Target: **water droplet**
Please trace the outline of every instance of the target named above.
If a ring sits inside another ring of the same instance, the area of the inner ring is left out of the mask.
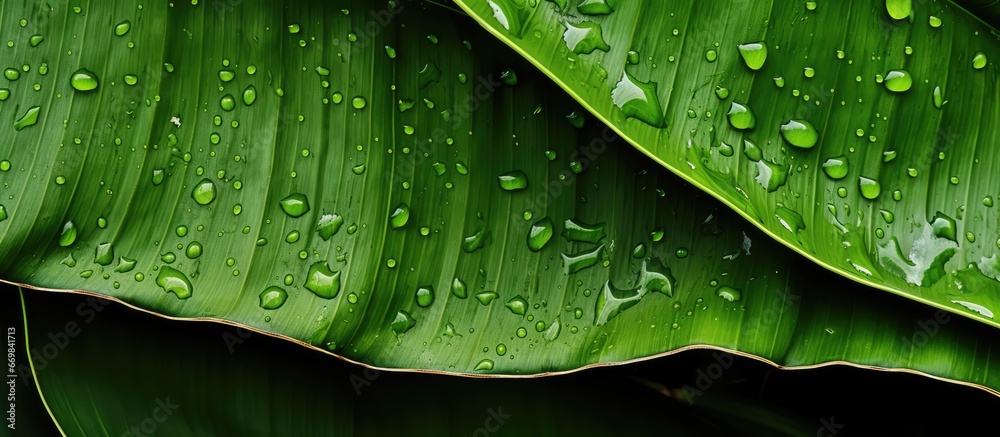
[[[705,57],[708,62],[712,62],[716,61],[717,57],[717,51],[711,49],[707,51],[706,50]]]
[[[942,24],[942,20],[938,17],[933,15],[929,17],[929,25],[934,28],[940,28]]]
[[[475,366],[474,371],[490,371],[494,369],[494,362],[489,359],[483,359]],[[492,0],[490,3],[493,4]]]
[[[534,252],[540,251],[550,240],[554,232],[554,225],[552,221],[549,217],[544,217],[544,218],[534,223],[531,227],[527,236],[527,243],[530,250]]]
[[[355,109],[360,110],[364,108],[367,104],[367,102],[365,98],[360,96],[357,96],[352,99],[352,105]]]
[[[497,293],[493,291],[485,291],[476,294],[475,297],[480,303],[484,305],[488,305],[495,299],[499,297]]]
[[[807,78],[811,78],[815,76],[815,70],[811,67],[808,67],[804,68],[804,76]]]
[[[676,284],[676,280],[670,268],[665,267],[661,261],[657,259],[644,261],[641,267],[638,284],[640,293],[653,292],[658,292],[664,294],[669,297],[673,297],[673,292]]]
[[[791,232],[796,233],[807,228],[806,227],[805,222],[802,216],[797,212],[783,206],[779,206],[775,208],[775,217],[785,229]]]
[[[957,243],[957,225],[955,220],[949,216],[938,211],[935,214],[930,222],[931,227],[933,231],[933,235],[940,238],[945,238]]]
[[[199,205],[207,205],[213,202],[216,197],[216,186],[210,179],[205,178],[196,184],[192,192],[192,197]]]
[[[126,20],[115,26],[114,30],[114,34],[119,37],[126,35],[129,31],[131,27],[130,21]]]
[[[910,16],[912,12],[912,0],[885,0],[886,8],[890,16],[891,17],[896,20],[901,20]]]
[[[987,64],[987,58],[985,54],[980,51],[975,54],[972,62],[973,68],[979,70],[985,68]]]
[[[234,110],[236,105],[235,98],[230,94],[226,94],[221,98],[220,103],[220,107],[224,110],[228,112]]]
[[[227,69],[219,70],[218,75],[222,82],[228,82],[232,81],[235,77],[235,71]]]
[[[275,286],[271,286],[263,290],[259,295],[259,305],[262,309],[271,310],[280,308],[285,302],[288,296],[287,292],[282,288]]]
[[[403,227],[407,224],[409,218],[410,210],[409,206],[405,203],[400,203],[396,208],[392,214],[390,215],[389,222],[392,229],[399,229]]]
[[[790,168],[773,162],[761,159],[755,162],[756,170],[755,180],[770,193],[785,185]]]
[[[79,69],[71,75],[71,86],[78,91],[91,91],[95,89],[99,86],[99,81],[96,73],[86,69]]]
[[[645,293],[641,292],[637,289],[631,290],[624,290],[614,287],[610,280],[606,281],[601,293],[598,296],[595,306],[595,319],[594,324],[600,326],[605,324],[616,317],[629,308],[634,306],[644,297]]]
[[[589,21],[585,21],[575,24],[569,21],[564,22],[566,29],[563,35],[564,40],[570,50],[577,54],[587,54],[591,53],[595,50],[600,50],[606,52],[610,50],[610,46],[605,41],[603,35],[601,26],[595,22]]]
[[[587,15],[606,15],[614,12],[614,4],[617,3],[613,0],[581,0],[577,6],[578,11],[582,14]]]
[[[25,128],[33,125],[37,123],[38,118],[40,111],[40,106],[32,106],[21,116],[14,121],[13,127],[16,131],[20,131]]]
[[[464,238],[462,244],[462,249],[467,253],[471,253],[481,248],[485,245],[488,234],[487,233],[485,227],[480,227],[475,233]]]
[[[564,229],[561,235],[568,241],[573,241],[590,243],[595,244],[599,242],[605,235],[605,223],[601,223],[593,225],[574,219],[567,219],[564,223]]]
[[[738,301],[741,297],[741,291],[742,290],[726,286],[721,286],[716,290],[716,295],[730,302]]]
[[[640,259],[644,258],[646,254],[646,245],[643,243],[638,243],[633,249],[632,254],[633,258]]]
[[[466,283],[457,277],[452,280],[451,289],[452,294],[459,298],[466,299],[468,296],[467,286]]]
[[[408,331],[416,325],[416,321],[406,310],[399,310],[397,313],[393,321],[391,322],[390,327],[395,334],[397,336],[401,335]]]
[[[721,86],[717,86],[715,90],[715,93],[718,98],[723,100],[729,97],[729,90],[725,87]]]
[[[43,35],[39,34],[35,34],[29,37],[29,43],[31,47],[36,47],[44,41],[44,39]]]
[[[655,82],[647,83],[639,82],[625,71],[621,79],[612,91],[612,99],[615,105],[622,110],[626,118],[634,118],[654,127],[661,127],[664,121],[661,107],[657,95],[657,86]]]
[[[910,89],[912,85],[912,76],[905,70],[892,70],[886,74],[883,83],[888,90],[895,92],[904,92]]]
[[[846,156],[842,155],[827,159],[822,165],[824,171],[830,179],[838,180],[846,177],[848,170],[848,161]]]
[[[780,127],[782,137],[791,145],[802,148],[812,148],[817,143],[819,135],[818,131],[808,122],[804,120],[790,120]]]
[[[756,121],[755,117],[751,110],[745,106],[734,101],[731,103],[731,107],[727,115],[729,122],[733,128],[740,130],[754,129]]]
[[[984,197],[983,202],[982,202],[984,206],[990,207],[994,206],[994,201],[992,196],[988,195]]]
[[[310,209],[309,203],[307,197],[301,193],[293,193],[280,201],[280,207],[287,215],[293,218],[297,218],[307,213]]]
[[[890,211],[882,209],[880,213],[886,223],[889,224],[893,223],[894,219],[894,214]]]
[[[250,85],[245,88],[242,95],[244,103],[248,106],[252,105],[255,101],[257,97],[257,93],[255,87],[252,85]]]
[[[519,295],[510,299],[505,305],[514,314],[522,316],[525,315],[528,307],[528,302],[522,297]]]
[[[61,247],[67,247],[72,245],[76,240],[78,232],[75,224],[71,221],[67,221],[62,228],[59,236],[58,243]]]
[[[526,175],[523,171],[515,170],[500,175],[498,179],[501,189],[508,191],[514,191],[526,189],[528,185],[528,180]]]
[[[743,153],[745,157],[749,160],[753,162],[760,162],[763,158],[763,153],[760,148],[756,146],[756,144],[749,140],[744,140],[744,144]]]
[[[156,284],[166,292],[175,294],[178,299],[186,299],[190,298],[193,292],[193,288],[191,283],[187,277],[181,272],[169,266],[162,266],[155,280]]]
[[[433,303],[434,299],[434,291],[430,285],[418,287],[416,291],[415,296],[416,303],[421,307],[429,307]]]
[[[742,44],[737,47],[747,67],[753,70],[759,70],[763,65],[767,57],[767,47],[762,42],[752,43]]]
[[[563,264],[563,272],[568,275],[572,274],[593,266],[597,264],[602,257],[604,252],[604,245],[600,245],[595,248],[572,254],[561,253]]]
[[[861,176],[863,177],[859,177],[859,188],[863,197],[870,200],[874,200],[879,196],[881,189],[880,185],[878,181],[874,179],[865,177]]]
[[[320,297],[326,299],[331,299],[337,296],[341,287],[341,272],[333,272],[325,262],[319,261],[312,264],[309,269],[304,287]]]
[[[189,259],[195,259],[201,256],[203,249],[202,245],[198,241],[194,241],[189,243],[185,251],[186,255]]]
[[[781,77],[775,77],[774,79],[773,77],[774,84],[779,88],[783,88],[785,84],[785,80]]]
[[[680,247],[675,250],[675,256],[680,259],[686,258],[689,254],[689,252],[687,248],[683,247]]]
[[[932,98],[935,108],[941,109],[946,102],[943,97],[943,92],[940,86],[935,86],[935,87],[932,93]]]
[[[95,263],[104,266],[110,265],[113,262],[114,256],[113,244],[106,242],[98,244],[98,245],[95,249]]]
[[[317,231],[320,237],[325,241],[327,241],[339,231],[345,220],[339,214],[324,214],[319,220],[317,224]]]

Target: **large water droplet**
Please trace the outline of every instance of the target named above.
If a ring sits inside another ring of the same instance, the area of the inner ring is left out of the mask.
[[[95,263],[104,266],[110,265],[114,259],[114,252],[113,245],[108,242],[104,242],[99,244],[95,249]]]
[[[765,62],[767,57],[767,48],[763,42],[752,43],[742,44],[737,47],[747,67],[753,70],[759,70]]]
[[[673,298],[673,292],[676,285],[676,279],[672,274],[671,269],[664,266],[661,260],[653,259],[655,260],[644,261],[641,267],[638,285],[640,293],[655,292],[659,292]]]
[[[115,26],[114,31],[115,36],[123,36],[129,32],[131,25],[130,21],[126,20]]]
[[[451,289],[452,294],[459,298],[464,299],[468,297],[467,285],[462,280],[457,277],[452,280]]]
[[[406,310],[399,310],[397,313],[393,321],[391,322],[390,327],[397,336],[401,335],[408,331],[416,325],[416,321]]]
[[[593,266],[597,264],[603,255],[604,249],[604,245],[600,245],[595,248],[572,254],[561,253],[563,264],[563,272],[566,274],[572,274]]]
[[[190,298],[193,292],[193,288],[191,283],[187,277],[181,272],[169,266],[161,266],[160,270],[155,280],[156,284],[166,292],[175,294],[178,299],[186,299]]]
[[[507,191],[514,191],[526,189],[528,185],[528,179],[525,173],[519,170],[515,170],[502,174],[498,178],[499,184],[501,188]]]
[[[310,209],[309,203],[307,197],[301,193],[293,193],[280,201],[280,207],[287,215],[293,218],[297,218],[307,213]]]
[[[896,20],[901,20],[909,17],[912,12],[912,0],[886,0],[885,5],[890,17]]]
[[[567,21],[563,24],[567,27],[562,37],[570,50],[577,54],[587,54],[591,53],[595,50],[600,50],[606,52],[610,50],[610,46],[605,41],[603,36],[602,29],[600,25],[591,21],[584,21],[577,24]]]
[[[721,286],[716,290],[716,295],[730,302],[736,301],[740,300],[741,296],[741,290],[727,286]]]
[[[568,241],[585,242],[595,244],[599,242],[605,235],[605,223],[601,223],[594,225],[588,224],[582,221],[575,219],[567,219],[564,223],[564,229],[561,235]]]
[[[415,299],[418,306],[423,307],[429,307],[433,303],[434,299],[434,291],[432,286],[428,285],[418,287],[415,293]]]
[[[549,217],[544,217],[544,218],[534,223],[531,227],[527,236],[527,244],[530,250],[534,252],[540,251],[550,240],[554,232],[554,225],[552,221]]]
[[[883,83],[888,90],[895,92],[904,92],[910,89],[912,85],[912,76],[905,70],[892,70],[885,75]]]
[[[830,179],[838,180],[846,177],[849,169],[847,157],[844,154],[839,156],[827,159],[822,165],[824,171]]]
[[[601,292],[598,296],[595,306],[595,319],[594,324],[599,326],[604,324],[621,314],[625,310],[636,305],[646,294],[637,289],[629,290],[624,290],[614,287],[610,280],[607,280]]]
[[[262,309],[271,310],[280,308],[285,302],[288,296],[287,292],[282,288],[275,286],[271,286],[262,291],[259,295],[259,305]]]
[[[745,106],[734,101],[731,103],[731,107],[727,115],[729,121],[732,127],[739,130],[754,129],[756,121],[755,117],[751,110]]]
[[[880,183],[876,179],[864,177],[859,177],[859,188],[861,193],[863,197],[867,199],[872,200],[876,199],[879,195],[881,191]]]
[[[21,116],[14,121],[13,127],[16,131],[20,131],[25,128],[33,125],[37,123],[38,118],[40,111],[40,106],[32,106]]]
[[[317,231],[320,237],[325,241],[327,241],[339,231],[345,220],[339,214],[324,214],[319,220],[317,224]]]
[[[975,54],[972,62],[974,69],[979,70],[985,68],[987,64],[987,58],[984,53],[980,51]]]
[[[476,294],[475,297],[480,303],[484,305],[488,305],[495,299],[499,297],[498,293],[491,291],[485,291]]]
[[[528,302],[522,297],[519,295],[510,299],[505,305],[514,314],[522,316],[525,315],[528,307]]]
[[[211,203],[215,200],[217,192],[214,182],[207,178],[204,178],[194,186],[192,193],[192,197],[199,205],[207,205]]]
[[[304,287],[311,291],[318,296],[325,299],[331,299],[337,296],[341,287],[341,272],[333,272],[325,262],[319,261],[312,264],[309,269]]]
[[[407,224],[409,217],[410,209],[407,203],[402,203],[398,205],[390,216],[389,221],[391,229],[399,229],[403,227]]]
[[[819,135],[818,131],[807,121],[803,120],[790,120],[782,125],[780,129],[783,138],[791,145],[802,148],[812,148],[817,143]]]
[[[64,225],[59,235],[58,244],[63,247],[67,247],[73,244],[76,240],[78,234],[77,229],[75,225],[72,221],[67,221]]]
[[[588,15],[606,15],[614,12],[614,0],[582,0],[577,4],[577,9],[581,14]]]
[[[612,91],[612,99],[615,105],[621,109],[627,118],[634,118],[654,127],[661,127],[664,120],[661,107],[657,95],[657,86],[655,82],[647,83],[639,82],[625,71],[621,79]]]
[[[96,89],[99,85],[99,80],[95,72],[85,69],[79,69],[71,75],[71,86],[78,91],[91,91]]]

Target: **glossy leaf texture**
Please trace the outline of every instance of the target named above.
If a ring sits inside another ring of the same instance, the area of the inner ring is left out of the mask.
[[[93,293],[169,317],[233,323],[372,366],[472,375],[535,375],[644,358],[688,347],[713,346],[755,355],[780,365],[805,366],[839,360],[886,368],[903,368],[988,387],[1000,386],[989,371],[988,339],[969,337],[915,349],[905,344],[920,318],[872,304],[833,310],[827,298],[845,293],[818,270],[801,267],[799,258],[637,153],[563,96],[558,89],[460,15],[409,3],[389,9],[359,1],[347,8],[301,2],[282,4],[248,2],[222,11],[201,5],[147,5],[143,8],[55,8],[48,23],[60,23],[38,47],[14,43],[24,67],[0,116],[13,119],[25,105],[39,105],[36,124],[4,129],[0,152],[12,166],[1,174],[7,219],[1,222],[0,278],[44,289]],[[941,368],[942,356],[964,364]]]
[[[719,199],[774,238],[828,268],[857,281],[996,326],[995,312],[1000,306],[1000,240],[997,231],[997,173],[993,170],[1000,160],[994,146],[1000,135],[993,122],[1000,117],[997,61],[1000,51],[995,29],[951,3],[872,0],[825,2],[703,2],[693,1],[571,2],[500,0],[458,0],[471,15],[560,84],[564,89],[648,156]]]

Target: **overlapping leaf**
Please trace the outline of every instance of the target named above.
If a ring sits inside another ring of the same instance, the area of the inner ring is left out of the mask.
[[[869,0],[826,2],[723,2],[459,0],[473,16],[553,78],[573,96],[649,156],[727,204],[776,239],[829,268],[858,281],[997,326],[993,311],[1000,306],[996,199],[997,129],[993,120],[1000,119],[996,61],[1000,56],[996,30],[952,3]],[[978,11],[984,5],[969,2]]]
[[[25,16],[12,49],[19,78],[8,82],[10,97],[0,104],[0,117],[9,121],[0,150],[10,167],[0,175],[7,218],[0,222],[0,274],[5,280],[48,289],[89,291],[175,318],[224,320],[375,366],[469,374],[539,374],[646,357],[690,346],[711,345],[753,354],[779,364],[802,366],[839,360],[880,367],[905,368],[997,388],[988,354],[992,340],[949,331],[919,349],[905,343],[920,316],[886,316],[893,303],[854,304],[839,300],[846,286],[816,288],[820,270],[797,268],[797,257],[656,167],[562,98],[561,93],[460,16],[407,3],[385,8],[358,1],[344,8],[299,1],[283,5],[260,1],[215,8],[189,4],[54,9],[25,12],[6,4],[3,18]],[[73,89],[71,77],[76,73],[97,76],[97,89]],[[14,130],[14,120],[36,105],[38,119]]]

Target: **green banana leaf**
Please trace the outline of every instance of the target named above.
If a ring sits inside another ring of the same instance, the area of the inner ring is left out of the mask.
[[[993,146],[1000,138],[995,121],[1000,119],[997,30],[952,3],[900,0],[703,2],[613,1],[456,0],[476,20],[542,70],[597,117],[654,160],[720,200],[780,242],[828,268],[857,281],[999,327],[993,313],[1000,308],[1000,243],[995,202],[1000,195],[995,168],[1000,158]],[[971,2],[969,8],[996,12],[995,5]]]
[[[799,262],[799,258],[633,151],[600,124],[587,121],[582,112],[495,41],[476,32],[462,15],[406,3],[389,9],[359,1],[345,8],[299,1],[284,5],[250,1],[224,8],[183,4],[120,8],[56,8],[13,28],[28,36],[13,45],[19,63],[40,58],[11,82],[11,96],[0,104],[0,117],[15,122],[31,104],[40,105],[36,123],[3,130],[0,152],[11,167],[0,173],[6,219],[0,222],[0,278],[38,288],[96,294],[174,318],[228,322],[377,367],[479,375],[542,374],[639,359],[691,347],[722,347],[788,366],[809,366],[832,361],[914,371],[986,387],[1000,387],[989,370],[990,337],[937,334],[919,349],[908,343],[931,313],[879,311],[899,304],[856,304],[843,297],[846,286]],[[4,10],[4,19],[28,14]]]

